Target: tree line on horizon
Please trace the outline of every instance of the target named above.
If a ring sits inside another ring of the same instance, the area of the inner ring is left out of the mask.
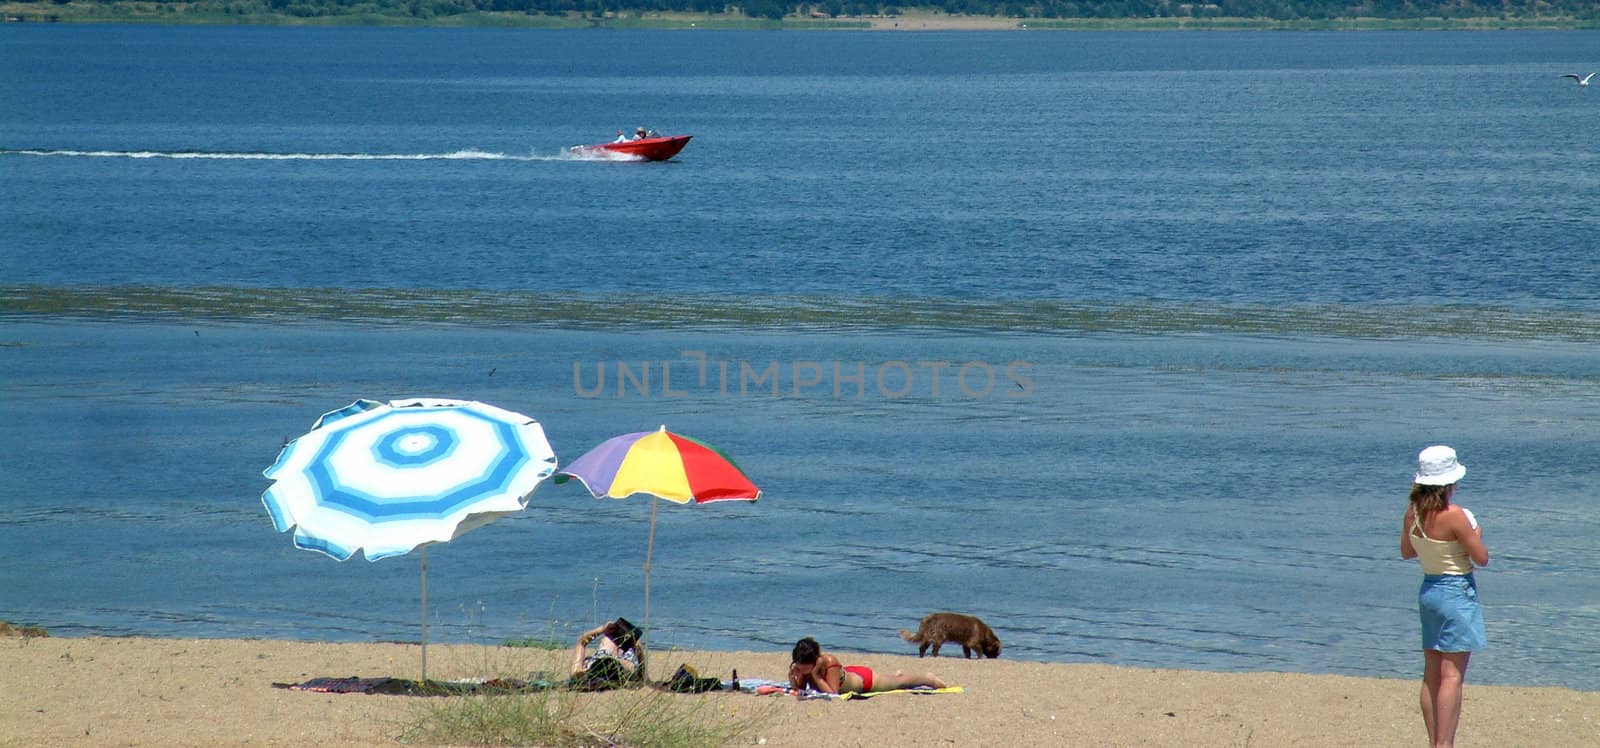
[[[899,0],[891,3],[878,0],[738,0],[734,3],[723,0],[150,0],[153,5],[170,7],[173,12],[246,17],[276,15],[309,18],[358,15],[392,16],[426,19],[487,12],[603,18],[609,15],[646,12],[731,13],[754,18],[896,16],[907,10],[936,10],[955,15],[992,16],[1025,19],[1134,19],[1181,18],[1204,19],[1243,18],[1282,21],[1325,21],[1347,19],[1403,20],[1429,18],[1456,19],[1479,18],[1525,19],[1551,18],[1600,19],[1600,4],[1590,0],[1363,0],[1359,2],[1332,0],[1216,0],[1193,2],[1174,0]],[[88,5],[120,6],[120,0],[87,0]],[[69,0],[19,0],[25,3],[65,3]]]

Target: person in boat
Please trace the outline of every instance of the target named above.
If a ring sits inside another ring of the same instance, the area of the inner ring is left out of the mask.
[[[628,139],[623,130],[619,129],[616,133],[616,137],[613,142],[618,143],[626,142]]]
[[[633,140],[641,140],[650,137],[650,133],[643,127],[641,126],[637,128]]]
[[[804,637],[793,647],[789,683],[797,692],[808,688],[834,694],[850,692],[865,693],[919,687],[944,688],[948,685],[933,673],[907,674],[897,670],[893,673],[876,673],[865,666],[844,666],[834,655],[823,653],[817,641],[810,637]]]

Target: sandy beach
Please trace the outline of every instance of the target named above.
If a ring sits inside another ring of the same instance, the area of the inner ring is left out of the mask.
[[[842,17],[842,20],[859,21],[864,20],[870,23],[870,30],[881,31],[996,31],[1019,30],[1026,28],[1026,20],[999,16],[983,16],[951,15],[935,13],[915,12],[893,17]]]
[[[1425,744],[1414,681],[1271,673],[1228,674],[1026,662],[844,654],[844,660],[881,669],[925,669],[965,688],[964,693],[928,695],[889,694],[862,701],[801,701],[788,697],[716,692],[700,695],[657,693],[656,698],[704,702],[721,715],[760,715],[757,729],[735,743],[776,746],[931,745],[982,746],[1041,745],[1124,746],[1392,746]],[[66,745],[393,745],[435,698],[306,692],[272,687],[319,677],[376,676],[419,677],[420,647],[404,644],[334,644],[262,640],[0,638],[0,744],[11,746]],[[1555,689],[1469,685],[1458,742],[1466,746],[1591,746],[1600,732],[1600,693]],[[560,652],[496,646],[430,645],[429,676],[436,679],[524,675],[562,660]],[[787,652],[662,652],[652,655],[657,675],[689,662],[704,675],[722,675],[737,667],[742,678],[782,678],[788,664]],[[639,692],[571,695],[577,700],[638,699]]]

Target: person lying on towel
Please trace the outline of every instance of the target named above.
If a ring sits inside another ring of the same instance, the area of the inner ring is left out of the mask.
[[[789,678],[790,684],[798,693],[808,688],[833,694],[883,692],[917,687],[946,688],[947,684],[932,673],[908,674],[896,670],[893,674],[877,673],[865,666],[844,666],[834,655],[822,653],[819,643],[810,637],[804,637],[793,648]]]
[[[642,632],[624,618],[620,617],[579,635],[577,640],[571,672],[573,685],[590,690],[599,690],[642,681],[645,676],[645,646],[641,639]]]

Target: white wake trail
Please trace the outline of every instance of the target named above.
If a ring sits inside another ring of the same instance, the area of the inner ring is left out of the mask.
[[[534,153],[519,155],[466,149],[445,153],[389,154],[373,153],[304,153],[228,152],[123,150],[65,150],[17,149],[13,150],[0,150],[0,155],[55,157],[202,160],[320,161],[424,161],[447,160],[526,161],[547,161],[570,160],[571,156],[564,152],[553,155],[541,155]]]

